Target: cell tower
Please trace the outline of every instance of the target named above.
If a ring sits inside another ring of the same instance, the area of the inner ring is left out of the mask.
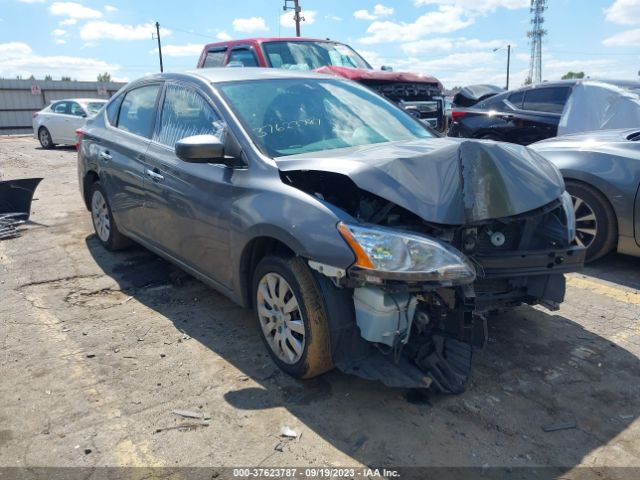
[[[530,12],[534,15],[531,21],[533,28],[527,34],[531,42],[531,53],[529,73],[529,80],[533,83],[542,83],[542,39],[548,32],[543,28],[544,20],[543,14],[547,7],[547,0],[531,0]]]

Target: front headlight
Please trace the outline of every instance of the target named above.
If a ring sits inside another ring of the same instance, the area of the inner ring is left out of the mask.
[[[449,246],[430,238],[380,227],[363,227],[339,223],[338,228],[342,236],[356,254],[356,266],[372,276],[393,280],[402,280],[438,283],[444,286],[470,283],[475,280],[475,269],[461,253]]]
[[[564,212],[566,217],[567,225],[567,236],[569,244],[572,244],[575,238],[576,232],[576,222],[575,215],[572,198],[566,190],[562,195],[562,204]]]

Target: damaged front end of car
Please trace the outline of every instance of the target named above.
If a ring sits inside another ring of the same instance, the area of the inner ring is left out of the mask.
[[[564,273],[579,269],[584,263],[585,249],[574,245],[575,223],[571,202],[558,171],[538,155],[520,146],[479,141],[440,140],[410,144],[354,148],[342,158],[312,158],[302,155],[278,163],[283,181],[312,195],[345,215],[335,227],[356,257],[355,263],[344,269],[310,260],[310,267],[349,294],[355,323],[341,321],[336,311],[330,325],[333,361],[340,370],[395,387],[430,388],[440,392],[461,393],[470,374],[473,348],[483,346],[487,340],[487,315],[494,311],[525,304],[542,305],[554,311],[564,299],[565,287]]]

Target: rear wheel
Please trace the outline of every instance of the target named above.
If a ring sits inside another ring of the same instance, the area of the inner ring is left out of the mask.
[[[567,181],[566,188],[572,199],[576,222],[576,236],[575,241],[578,245],[583,246],[587,249],[586,261],[590,262],[605,255],[615,248],[617,236],[617,221],[613,210],[606,198],[599,192],[593,188],[583,183]]]
[[[53,141],[50,133],[46,127],[41,127],[38,132],[38,138],[42,148],[47,149],[52,149],[55,145]]]
[[[286,258],[277,256],[267,256],[259,263],[254,274],[254,293],[255,309],[263,340],[274,362],[285,372],[297,378],[310,378],[321,374],[333,368],[330,345],[328,324],[322,296],[309,269],[299,257]]]
[[[132,243],[129,239],[120,233],[111,212],[111,208],[108,202],[106,194],[99,181],[92,183],[90,190],[90,204],[92,221],[96,235],[104,247],[109,250],[114,251],[128,247]]]

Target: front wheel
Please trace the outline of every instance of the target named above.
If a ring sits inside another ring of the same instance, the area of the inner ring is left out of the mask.
[[[109,204],[106,193],[98,180],[90,186],[90,202],[92,222],[97,236],[103,246],[110,251],[122,250],[130,245],[131,241],[119,232]]]
[[[299,257],[286,258],[277,256],[267,256],[259,263],[254,274],[254,293],[255,309],[263,340],[273,360],[283,371],[297,378],[311,378],[331,370],[333,366],[331,354],[328,323],[323,299],[308,267]]]
[[[572,199],[573,207],[576,219],[576,233],[575,242],[579,245],[587,248],[586,257],[587,262],[593,261],[605,255],[615,248],[617,237],[617,221],[613,210],[606,198],[599,192],[586,184],[566,180],[566,188]]]

